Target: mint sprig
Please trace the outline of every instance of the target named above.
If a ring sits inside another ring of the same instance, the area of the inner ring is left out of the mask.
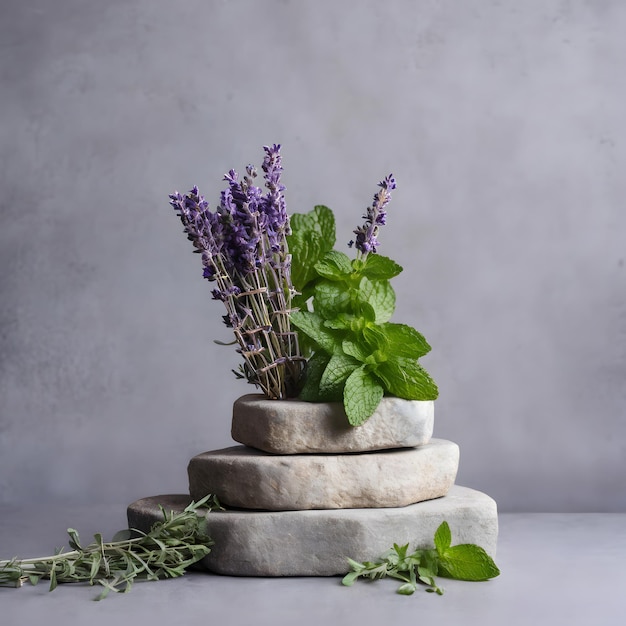
[[[291,224],[292,232],[288,241],[293,260],[294,283],[301,293],[294,301],[301,310],[290,313],[291,324],[298,329],[300,342],[314,356],[309,359],[300,398],[309,401],[342,401],[350,424],[354,426],[362,424],[373,414],[384,394],[411,400],[432,400],[438,397],[437,385],[417,361],[431,350],[430,345],[418,331],[408,325],[391,322],[396,303],[396,294],[389,280],[402,272],[402,267],[388,257],[373,253],[359,254],[352,260],[342,252],[332,249],[335,239],[334,216],[328,207],[318,206],[308,214],[293,214]]]
[[[438,528],[434,537],[434,549],[419,549],[409,554],[409,544],[401,546],[397,544],[379,559],[373,562],[360,562],[347,558],[351,571],[346,574],[342,580],[342,585],[351,586],[359,577],[373,580],[389,577],[400,580],[404,583],[397,589],[397,594],[410,595],[416,591],[419,581],[426,586],[426,591],[443,595],[443,589],[436,584],[435,577],[438,576],[467,581],[484,581],[498,576],[500,572],[494,561],[481,547],[474,544],[462,544],[451,547],[451,532],[448,524],[445,520]]]

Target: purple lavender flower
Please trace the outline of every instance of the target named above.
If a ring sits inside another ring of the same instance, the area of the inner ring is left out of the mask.
[[[249,164],[242,179],[234,169],[224,176],[227,186],[222,192],[217,210],[212,213],[196,186],[184,196],[176,192],[170,196],[170,202],[180,217],[185,232],[202,259],[204,277],[215,282],[212,297],[225,303],[227,314],[222,318],[226,326],[232,328],[241,353],[244,357],[241,376],[261,387],[269,398],[287,398],[295,393],[305,359],[300,355],[297,340],[289,324],[288,313],[291,309],[291,298],[294,291],[290,276],[290,259],[286,252],[285,237],[289,232],[289,222],[280,178],[282,173],[280,145],[266,146],[263,165],[266,193],[253,183],[258,171]]]
[[[221,289],[213,289],[212,292],[213,299],[218,300],[225,301],[230,296],[235,296],[241,294],[241,289],[235,285]]]
[[[223,231],[225,251],[234,269],[244,275],[249,273],[256,268],[259,260],[258,248],[262,233],[259,227],[259,205],[262,198],[260,189],[252,184],[251,178],[247,175],[241,182],[236,170],[230,170],[224,178],[228,183],[228,188],[221,193],[221,200],[218,212]],[[251,175],[254,169],[249,165],[247,170]]]
[[[283,168],[281,163],[280,144],[274,144],[270,146],[264,146],[265,156],[262,167],[268,191],[259,206],[262,226],[267,235],[272,252],[279,252],[283,236],[290,234],[284,194],[285,186],[281,184],[280,180]]]
[[[213,262],[213,258],[220,254],[222,242],[219,226],[216,221],[216,215],[210,212],[208,202],[199,193],[199,189],[195,186],[184,196],[177,192],[170,195],[170,204],[176,211],[180,218],[188,238],[192,243],[196,252],[201,253],[204,268],[203,276],[211,281],[214,277],[216,269]]]
[[[380,245],[377,239],[379,227],[386,224],[386,213],[385,209],[391,198],[391,191],[396,188],[396,183],[392,173],[377,185],[381,188],[374,196],[372,206],[368,207],[367,212],[363,217],[365,221],[364,224],[353,231],[356,236],[356,241],[349,242],[350,248],[353,244],[361,253],[365,255],[371,252],[376,253],[377,247]]]

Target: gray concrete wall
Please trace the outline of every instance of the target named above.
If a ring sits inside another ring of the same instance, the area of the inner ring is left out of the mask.
[[[30,500],[126,503],[143,496],[187,490],[186,463],[194,453],[229,445],[230,408],[235,397],[253,390],[228,373],[238,363],[234,351],[211,342],[229,339],[198,262],[166,200],[169,192],[199,184],[215,207],[224,171],[262,160],[262,144],[282,142],[289,209],[294,213],[324,202],[336,210],[340,245],[347,241],[382,177],[393,171],[398,182],[380,249],[406,267],[394,284],[399,295],[396,319],[421,329],[434,348],[424,362],[440,385],[434,434],[461,444],[459,483],[486,491],[507,511],[625,511],[626,234],[625,4],[616,0],[457,1],[397,0],[380,1],[2,0],[0,16],[0,504]]]

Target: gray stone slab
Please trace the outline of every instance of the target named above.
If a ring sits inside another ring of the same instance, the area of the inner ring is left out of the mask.
[[[409,544],[413,548],[433,547],[433,533],[444,519],[451,527],[453,544],[474,543],[483,547],[490,555],[495,556],[498,532],[497,506],[494,500],[481,492],[454,485],[445,497],[400,508],[316,510],[277,512],[236,511],[212,512],[206,515],[207,531],[215,542],[212,551],[199,565],[218,574],[241,576],[327,576],[344,574],[348,570],[346,557],[361,561],[376,559],[395,544]],[[187,495],[165,495],[145,498],[130,505],[128,509],[128,521],[131,528],[147,531],[153,523],[162,519],[159,503],[167,510],[181,511],[192,500]]]
[[[234,402],[231,434],[234,440],[245,445],[276,454],[356,452],[418,446],[427,443],[432,436],[434,420],[434,401],[412,401],[391,397],[385,397],[373,415],[362,426],[354,427],[349,424],[342,403],[312,403],[294,400],[284,401],[269,400],[259,394],[248,394]]]
[[[188,469],[190,494],[197,501],[209,493],[216,494],[226,506],[277,511],[290,510],[384,507],[397,507],[443,496],[454,483],[459,464],[459,448],[455,443],[433,438],[428,444],[415,448],[355,454],[327,455],[274,455],[242,446],[237,446],[201,454],[191,459]]]

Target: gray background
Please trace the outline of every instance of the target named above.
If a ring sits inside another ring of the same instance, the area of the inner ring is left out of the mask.
[[[393,171],[398,181],[380,248],[406,268],[394,282],[398,296],[396,319],[419,328],[434,347],[424,364],[440,385],[434,434],[461,444],[459,483],[490,493],[503,511],[626,511],[625,446],[626,301],[624,260],[626,135],[625,105],[626,4],[617,1],[328,1],[1,0],[0,11],[0,505],[37,501],[125,504],[141,496],[186,491],[186,461],[200,451],[230,445],[230,408],[235,397],[253,389],[228,374],[238,362],[233,350],[211,343],[229,338],[195,256],[166,200],[169,192],[198,184],[215,207],[224,171],[262,161],[262,144],[282,142],[289,210],[302,212],[321,202],[336,210],[340,246],[347,241],[382,177]]]

